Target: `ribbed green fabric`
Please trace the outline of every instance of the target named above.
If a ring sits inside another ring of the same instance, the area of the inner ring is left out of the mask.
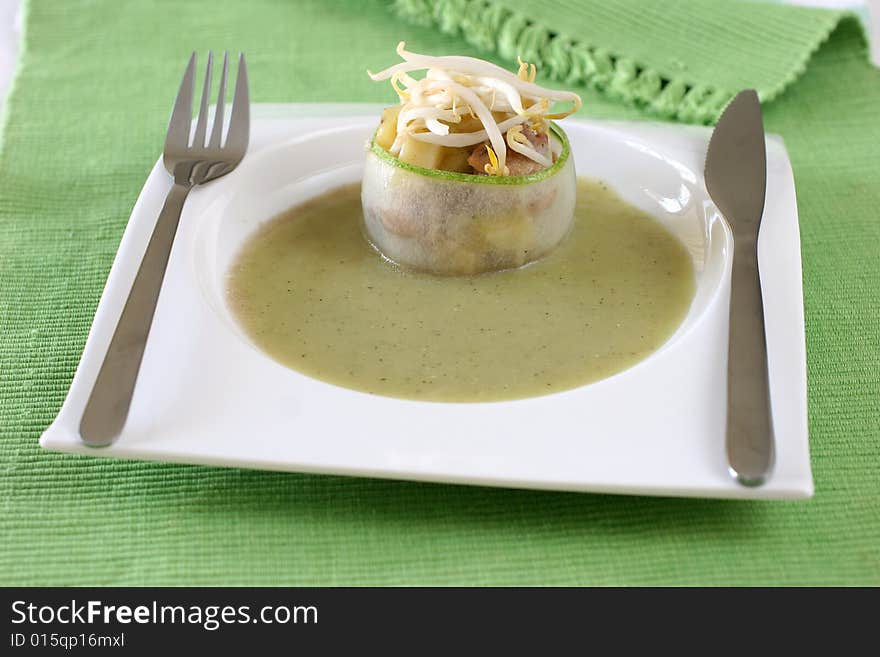
[[[797,503],[657,499],[491,489],[115,461],[49,454],[37,448],[38,436],[54,417],[66,393],[130,208],[161,148],[168,113],[189,51],[240,49],[247,51],[255,101],[392,101],[389,87],[370,82],[362,71],[395,62],[394,45],[402,38],[415,50],[480,55],[482,50],[451,34],[398,21],[383,2],[168,0],[145,2],[31,0],[26,9],[24,54],[6,112],[0,167],[0,584],[880,584],[880,267],[878,263],[880,188],[880,72],[868,66],[859,29],[845,21],[815,55],[802,76],[764,110],[767,129],[785,136],[797,179],[803,246],[811,440],[817,497]],[[627,34],[597,10],[593,30],[611,43],[633,46],[632,59],[662,70],[694,33],[715,30],[715,6],[673,3],[668,20],[687,14],[688,33],[657,38],[657,27],[633,22]],[[635,117],[639,111],[585,89],[586,112],[595,116]],[[823,35],[824,23],[811,34],[784,54],[799,62]],[[738,4],[742,23],[760,33],[766,10]],[[721,63],[703,83],[733,79]],[[735,65],[753,71],[745,55]],[[779,13],[800,22],[801,12]]]
[[[458,34],[481,49],[496,52],[511,62],[519,55],[548,71],[552,78],[571,84],[589,84],[606,94],[646,108],[662,116],[696,122],[712,122],[733,96],[742,88],[755,87],[762,101],[772,100],[804,70],[807,60],[843,16],[841,12],[713,0],[666,0],[661,2],[638,0],[394,0],[396,14],[416,24],[437,26],[445,33]]]

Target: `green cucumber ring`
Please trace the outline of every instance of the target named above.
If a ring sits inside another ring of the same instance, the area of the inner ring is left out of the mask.
[[[403,162],[375,143],[375,136],[371,142],[371,151],[384,161],[404,170],[430,177],[456,182],[502,185],[524,185],[545,180],[561,170],[570,156],[570,146],[567,136],[564,131],[551,121],[549,125],[550,129],[562,145],[562,150],[557,160],[550,167],[534,173],[522,176],[494,176],[471,174],[425,168]]]

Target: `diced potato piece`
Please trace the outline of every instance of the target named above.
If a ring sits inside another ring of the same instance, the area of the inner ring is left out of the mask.
[[[439,168],[443,170],[464,173],[472,173],[468,160],[470,151],[468,148],[444,147],[443,151],[443,155],[441,159]]]
[[[444,147],[438,145],[417,140],[409,136],[404,138],[398,159],[403,162],[417,166],[432,169],[437,169],[443,154]]]
[[[380,125],[375,136],[375,143],[387,151],[390,149],[397,135],[397,121],[401,106],[397,105],[384,109],[382,115]]]
[[[478,222],[479,228],[486,242],[498,249],[511,250],[519,250],[528,247],[533,238],[532,231],[532,223],[530,217],[521,212],[508,216],[499,216],[485,218]]]
[[[481,122],[477,117],[468,115],[463,115],[460,122],[456,123],[450,124],[450,132],[455,133],[462,133],[475,132],[483,129],[483,126]]]

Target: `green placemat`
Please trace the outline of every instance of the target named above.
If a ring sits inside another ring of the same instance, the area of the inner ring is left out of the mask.
[[[454,24],[417,26],[396,18],[385,2],[144,2],[31,0],[26,9],[24,53],[5,114],[0,171],[0,584],[880,584],[880,305],[878,148],[880,144],[880,73],[868,65],[859,27],[839,15],[776,8],[777,23],[766,24],[766,9],[750,4],[658,2],[648,21],[621,20],[632,4],[586,4],[593,21],[578,23],[542,2],[504,2],[504,9],[531,6],[529,18],[553,39],[555,31],[659,74],[661,91],[676,82],[717,91],[674,101],[667,115],[702,121],[719,103],[690,102],[751,84],[773,99],[765,108],[766,128],[785,136],[796,174],[803,244],[811,441],[817,496],[808,502],[776,503],[662,499],[504,490],[101,460],[41,452],[36,441],[63,401],[131,205],[161,148],[170,105],[189,51],[240,49],[248,53],[254,101],[392,101],[387,85],[374,84],[362,73],[394,62],[393,46],[403,37],[414,50],[486,55],[492,43],[464,39]],[[630,118],[657,114],[649,101],[610,91],[608,81],[584,75],[587,114]],[[797,25],[774,54],[758,47],[764,38],[789,34],[784,25]],[[727,44],[714,59],[705,49],[713,32]],[[734,36],[722,36],[721,14],[740,25]],[[479,1],[471,9],[489,13],[493,5]]]
[[[772,100],[803,71],[809,58],[840,20],[842,13],[755,3],[723,2],[716,0],[612,0],[394,0],[394,13],[414,24],[435,26],[445,33],[456,35],[486,51],[496,52],[510,62],[520,55],[539,64],[552,78],[571,84],[585,84],[608,95],[660,115],[687,121],[712,122],[741,88],[755,87],[762,101]]]

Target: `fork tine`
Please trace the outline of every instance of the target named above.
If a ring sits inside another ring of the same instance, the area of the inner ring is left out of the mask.
[[[221,138],[223,130],[224,108],[227,80],[228,66],[228,50],[224,54],[220,84],[213,125],[209,145],[210,148],[220,148],[221,144]]]
[[[247,148],[249,137],[250,122],[249,117],[249,102],[248,81],[245,57],[241,52],[239,59],[237,76],[229,128],[225,148],[243,156]]]
[[[188,145],[192,118],[192,101],[194,86],[194,73],[197,59],[196,52],[193,52],[180,85],[171,116],[166,136],[166,144],[185,147]]]
[[[202,93],[199,112],[193,142],[193,147],[204,148],[207,128],[208,110],[212,77],[213,52],[209,51],[208,55],[204,87]]]

